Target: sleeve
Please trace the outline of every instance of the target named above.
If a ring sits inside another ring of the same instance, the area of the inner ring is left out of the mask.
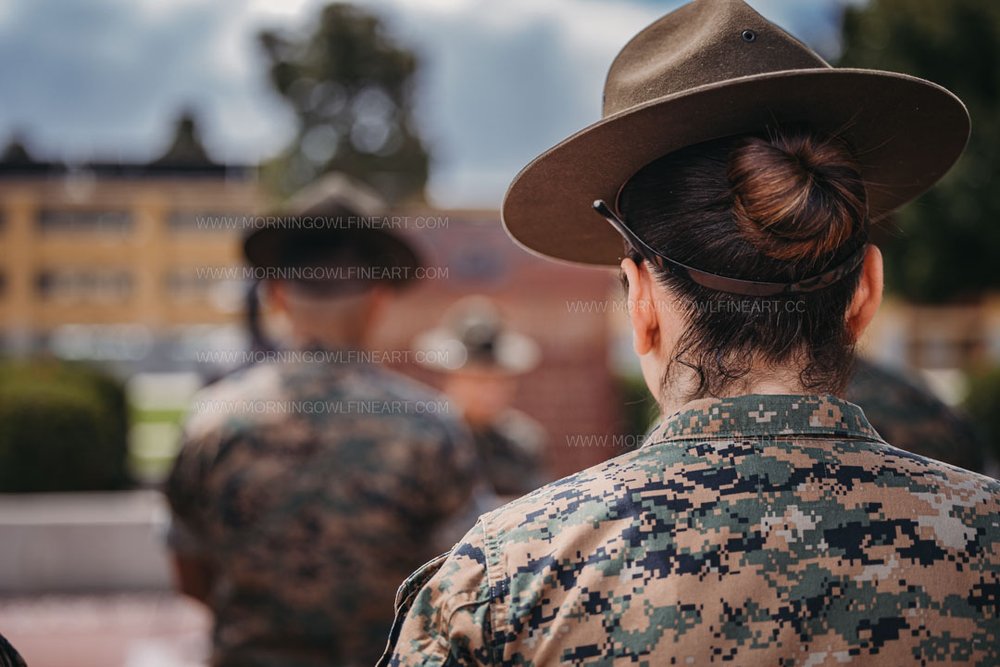
[[[415,450],[416,458],[411,470],[417,479],[409,502],[423,518],[431,533],[433,543],[442,549],[454,544],[471,528],[482,513],[494,509],[500,504],[487,479],[469,432],[463,425],[450,417],[438,420],[433,439],[423,451]]]
[[[206,491],[207,476],[209,465],[206,443],[203,438],[195,439],[185,437],[179,452],[164,486],[164,492],[171,510],[171,517],[167,535],[167,545],[175,552],[187,555],[201,555],[211,551],[208,544],[204,510],[207,502]]]
[[[471,433],[459,422],[450,419],[445,422],[443,441],[435,473],[439,475],[443,471],[456,482],[452,485],[453,493],[439,495],[440,510],[443,515],[452,514],[464,508],[475,498],[475,494],[488,486],[482,464],[476,452]]]
[[[458,665],[469,666],[497,664],[492,645],[491,601],[493,594],[488,577],[483,527],[480,522],[449,552],[431,561],[416,571],[400,588],[396,600],[396,616],[385,653],[377,667],[401,667],[420,666],[433,667]]]
[[[211,551],[206,541],[197,531],[193,529],[180,517],[176,513],[172,513],[167,527],[165,539],[167,545],[170,550],[180,555],[195,557],[203,557],[208,555]]]

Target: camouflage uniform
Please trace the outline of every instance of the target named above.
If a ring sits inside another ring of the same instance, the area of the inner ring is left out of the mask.
[[[502,496],[520,496],[537,488],[544,483],[542,472],[542,458],[545,448],[545,433],[540,424],[522,412],[509,408],[490,424],[485,426],[472,426],[472,434],[476,449],[491,484],[496,493]]]
[[[861,407],[872,424],[883,437],[897,447],[973,471],[982,472],[985,465],[985,447],[968,421],[938,399],[927,389],[902,376],[863,360],[858,360],[852,378],[845,394],[845,398]]]
[[[833,397],[752,395],[692,402],[653,431],[642,448],[544,487],[484,517],[449,554],[427,564],[404,584],[397,598],[398,614],[384,665],[686,665],[730,662],[739,665],[836,665],[846,662],[892,665],[957,662],[981,665],[1000,665],[1000,482],[896,449],[879,438],[858,407]]]
[[[214,665],[258,666],[371,665],[378,659],[392,620],[392,603],[398,582],[442,548],[431,536],[468,505],[475,486],[484,484],[466,434],[447,414],[447,400],[417,384],[369,363],[265,363],[233,374],[199,394],[186,429],[186,440],[165,489],[177,521],[172,544],[177,551],[209,558],[216,569],[210,603],[216,616]]]

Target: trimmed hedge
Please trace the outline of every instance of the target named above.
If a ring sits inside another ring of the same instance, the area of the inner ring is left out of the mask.
[[[76,364],[43,360],[0,364],[0,492],[25,492],[113,490],[129,486],[127,467],[127,404],[123,384],[97,370]]]

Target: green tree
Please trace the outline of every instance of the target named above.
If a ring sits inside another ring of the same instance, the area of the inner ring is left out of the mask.
[[[971,298],[1000,286],[1000,273],[995,267],[1000,246],[1000,198],[995,193],[1000,184],[1000,99],[1000,3],[993,0],[873,0],[865,6],[848,8],[844,17],[842,66],[895,70],[925,78],[947,87],[965,101],[972,118],[972,137],[963,157],[941,183],[915,203],[900,210],[895,219],[898,229],[882,247],[887,256],[887,288],[913,301],[934,302]]]
[[[340,171],[366,182],[392,202],[422,195],[429,168],[429,154],[416,132],[413,114],[413,80],[418,64],[415,54],[396,43],[387,33],[381,19],[351,5],[337,3],[324,8],[309,35],[293,36],[265,30],[258,38],[269,61],[270,81],[298,117],[298,130],[295,139],[283,153],[263,167],[266,180],[281,194],[289,194],[326,172]]]

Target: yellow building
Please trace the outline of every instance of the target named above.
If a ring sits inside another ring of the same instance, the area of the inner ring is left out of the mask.
[[[241,221],[260,208],[261,196],[253,169],[212,163],[196,139],[191,121],[183,119],[171,149],[161,158],[147,164],[92,163],[78,167],[32,160],[24,149],[13,143],[0,158],[0,319],[6,348],[19,353],[47,346],[53,340],[72,340],[78,345],[118,346],[125,357],[135,356],[128,348],[172,328],[193,324],[218,324],[236,320],[242,308],[243,281],[240,266]],[[65,326],[72,326],[72,336],[59,338]]]
[[[0,334],[5,350],[19,353],[45,349],[66,357],[134,361],[154,358],[144,366],[176,367],[178,340],[239,322],[249,281],[240,259],[240,239],[265,200],[252,168],[221,165],[211,160],[198,141],[192,120],[182,119],[172,146],[161,158],[145,164],[93,163],[77,167],[33,160],[22,147],[12,144],[0,157]],[[1000,360],[1000,301],[992,298],[973,303],[940,307],[919,307],[887,301],[864,346],[871,355],[897,366],[930,371],[960,371]],[[433,243],[461,246],[448,260],[457,277],[474,255],[476,225],[463,224],[470,218],[489,220],[499,236],[490,239],[492,252],[511,251],[512,262],[524,255],[500,235],[496,212],[434,211],[434,215],[455,218],[456,224]],[[467,276],[457,280],[465,290],[484,288]],[[188,347],[205,347],[205,342],[190,340]],[[230,338],[223,347],[240,345]]]

